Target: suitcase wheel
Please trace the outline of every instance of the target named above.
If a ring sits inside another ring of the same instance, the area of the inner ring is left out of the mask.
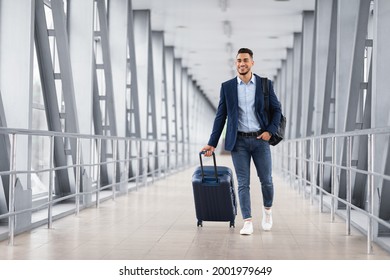
[[[234,221],[230,221],[230,229],[231,227],[235,228],[235,224]]]
[[[198,226],[203,227],[202,221],[198,220],[197,225],[197,227],[200,227]]]

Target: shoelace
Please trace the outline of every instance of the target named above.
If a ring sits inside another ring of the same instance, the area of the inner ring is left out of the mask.
[[[265,213],[266,223],[270,223],[270,221],[271,215],[269,213]]]
[[[246,229],[250,228],[250,224],[251,225],[249,222],[245,222],[244,227]]]

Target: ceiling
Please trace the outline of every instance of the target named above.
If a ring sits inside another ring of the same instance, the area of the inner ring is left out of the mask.
[[[252,70],[258,74],[271,78],[275,76],[278,68],[280,68],[282,59],[286,58],[288,48],[293,46],[293,32],[300,32],[302,28],[302,10],[314,10],[316,0],[289,0],[285,1],[267,0],[132,0],[133,9],[151,9],[151,20],[152,30],[159,31],[164,31],[164,38],[166,46],[174,46],[175,57],[181,58],[184,66],[212,103],[217,107],[221,82],[229,79],[235,76],[235,70],[234,61],[237,50],[242,47],[253,49],[255,65]]]

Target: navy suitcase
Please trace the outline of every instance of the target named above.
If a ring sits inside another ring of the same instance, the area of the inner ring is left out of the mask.
[[[233,177],[233,173],[229,167],[217,166],[215,156],[213,152],[213,158],[214,166],[203,166],[202,157],[203,152],[199,153],[200,162],[200,166],[195,169],[192,178],[193,191],[197,221],[198,219],[197,226],[203,226],[203,221],[225,221],[230,222],[230,227],[234,227],[235,216],[237,215],[236,200]]]

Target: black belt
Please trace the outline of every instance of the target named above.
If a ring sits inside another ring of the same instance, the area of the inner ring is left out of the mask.
[[[262,130],[258,130],[260,131],[252,132],[242,132],[238,131],[237,134],[238,136],[249,137],[254,137],[259,136],[262,132]]]

